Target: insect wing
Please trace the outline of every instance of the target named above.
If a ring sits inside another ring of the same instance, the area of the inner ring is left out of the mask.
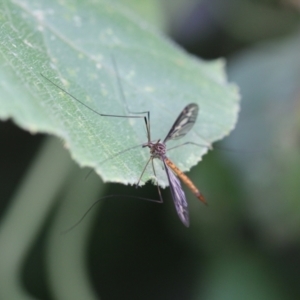
[[[187,227],[189,227],[189,218],[188,203],[187,203],[185,194],[181,186],[180,180],[178,178],[166,164],[163,160],[164,164],[164,165],[167,175],[171,192],[175,207],[178,215],[183,224]]]
[[[181,138],[182,137],[188,133],[193,126],[196,121],[198,114],[199,108],[197,104],[193,103],[187,105],[180,114],[174,123],[172,127],[164,140],[165,144],[168,140]]]

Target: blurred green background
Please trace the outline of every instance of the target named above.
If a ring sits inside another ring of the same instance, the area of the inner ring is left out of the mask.
[[[210,206],[204,207],[187,191],[192,224],[188,230],[178,221],[168,189],[163,190],[164,205],[159,205],[133,199],[106,199],[99,209],[95,208],[79,226],[67,234],[59,234],[75,220],[65,220],[64,210],[78,210],[78,220],[90,204],[81,200],[86,197],[92,203],[99,198],[97,191],[104,186],[96,175],[84,180],[87,170],[80,170],[71,160],[59,141],[38,135],[32,135],[19,129],[11,122],[0,123],[1,149],[0,188],[0,216],[4,225],[8,210],[12,209],[12,198],[18,198],[22,190],[22,182],[45,175],[45,181],[53,180],[53,185],[43,192],[58,199],[44,215],[36,215],[40,225],[34,238],[26,241],[28,249],[19,260],[11,263],[16,266],[10,275],[1,271],[1,281],[11,287],[16,295],[0,293],[0,299],[191,299],[273,299],[300,299],[300,293],[300,138],[300,24],[299,20],[300,0],[230,0],[184,1],[157,2],[160,24],[174,41],[192,53],[206,59],[225,57],[230,81],[237,83],[242,97],[240,117],[236,128],[230,136],[216,146],[189,175],[207,198]],[[105,184],[106,195],[115,194],[137,195],[157,199],[157,190],[151,183],[140,189],[114,184]],[[51,168],[60,168],[63,164],[69,177],[67,187],[58,188],[65,174],[61,174],[61,178],[51,178]],[[2,226],[0,232],[8,241],[15,233]],[[20,245],[0,250],[15,253],[22,247],[20,235]],[[34,192],[26,191],[28,199],[36,197]],[[15,216],[15,223],[22,218],[21,214]],[[1,267],[11,262],[0,260]],[[18,282],[19,292],[13,282]]]

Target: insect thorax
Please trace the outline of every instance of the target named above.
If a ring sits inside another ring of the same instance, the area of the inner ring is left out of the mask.
[[[150,149],[150,153],[153,158],[158,158],[160,159],[165,156],[166,152],[166,145],[158,140],[157,142],[149,142],[143,145],[143,147],[149,147]]]

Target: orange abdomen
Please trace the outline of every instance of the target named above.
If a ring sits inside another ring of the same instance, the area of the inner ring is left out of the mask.
[[[207,203],[204,197],[194,184],[187,176],[187,175],[182,172],[172,161],[167,158],[164,158],[165,162],[172,170],[181,180],[192,192],[197,198],[205,204],[207,204]]]

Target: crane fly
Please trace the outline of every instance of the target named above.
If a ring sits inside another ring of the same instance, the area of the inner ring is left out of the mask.
[[[150,150],[150,157],[143,171],[137,184],[138,184],[149,162],[151,161],[153,170],[155,175],[155,171],[152,159],[157,158],[162,161],[168,180],[172,196],[177,213],[180,219],[185,226],[189,227],[189,216],[188,205],[185,194],[181,186],[179,179],[179,177],[182,181],[200,201],[206,204],[206,200],[202,194],[193,183],[166,155],[167,150],[166,145],[167,141],[180,138],[186,135],[191,129],[195,123],[198,115],[199,108],[197,104],[191,103],[185,107],[176,120],[163,141],[159,140],[155,142],[151,141],[150,130],[149,123],[146,123],[148,142],[143,144],[142,147],[148,147]],[[162,199],[159,188],[158,190],[162,202]]]
[[[150,126],[150,111],[140,112],[130,112],[133,114],[145,114],[148,116],[129,116],[121,115],[103,114],[86,105],[85,103],[78,99],[45,76],[42,73],[41,76],[76,101],[91,111],[101,116],[106,117],[137,118],[143,118],[146,126],[147,142],[140,145],[144,148],[148,147],[150,150],[150,157],[145,166],[136,185],[138,186],[147,167],[151,160],[152,168],[156,178],[156,173],[153,162],[153,159],[157,158],[162,161],[164,169],[166,173],[175,207],[178,215],[183,224],[187,227],[189,226],[189,216],[188,205],[185,194],[181,186],[180,179],[200,201],[206,204],[206,200],[202,194],[193,183],[166,155],[167,150],[166,145],[166,141],[178,139],[186,135],[191,129],[195,123],[198,115],[199,108],[197,104],[193,103],[187,105],[181,112],[163,141],[159,140],[155,141],[151,141]],[[122,97],[126,103],[119,77],[117,77]],[[160,200],[154,202],[163,202],[162,196],[156,179],[156,183],[158,190]],[[136,147],[136,146],[124,150],[114,155],[116,156]],[[187,142],[181,145],[188,144],[201,145],[191,142]],[[114,61],[113,60],[115,69],[117,72],[117,69]],[[143,198],[142,199],[154,201],[155,200]]]

